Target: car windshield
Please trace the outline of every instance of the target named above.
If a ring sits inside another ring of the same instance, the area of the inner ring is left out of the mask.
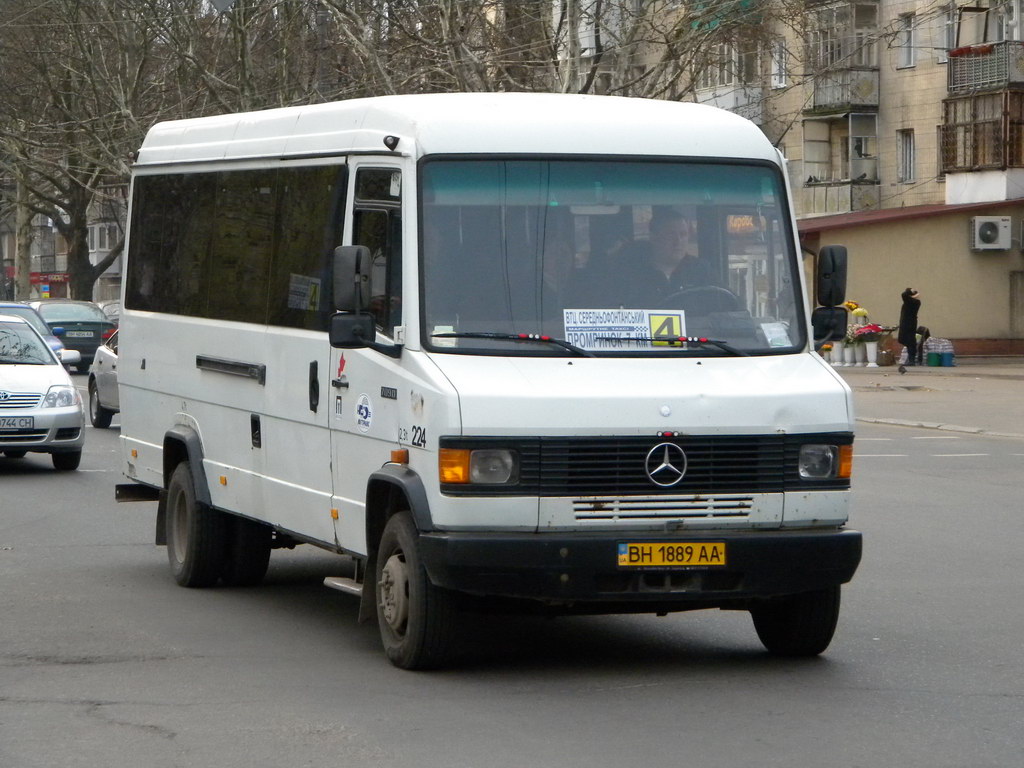
[[[20,317],[30,324],[38,332],[44,336],[51,335],[50,329],[35,310],[27,306],[7,306],[0,306],[0,315],[4,315]]]
[[[0,320],[0,365],[42,365],[57,364],[49,348],[36,332],[25,323],[10,320]]]
[[[424,343],[435,351],[572,355],[562,345],[530,341],[529,334],[545,335],[597,354],[630,355],[675,354],[762,354],[802,349],[806,342],[797,258],[780,170],[764,164],[582,160],[473,160],[435,159],[423,163],[421,236]],[[719,345],[680,341],[681,337],[703,337],[723,342]]]
[[[110,322],[99,307],[91,304],[61,303],[41,303],[39,307],[39,312],[48,323],[67,322]]]

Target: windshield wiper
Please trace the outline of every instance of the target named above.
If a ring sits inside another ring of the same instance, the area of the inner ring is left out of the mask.
[[[515,334],[491,332],[447,332],[431,334],[433,338],[493,339],[520,342],[540,342],[558,346],[580,356],[595,357],[593,353],[562,339],[540,334]]]
[[[736,348],[724,341],[711,339],[704,337],[659,337],[654,338],[646,337],[597,337],[602,341],[613,341],[646,342],[650,343],[659,342],[671,345],[694,344],[715,347],[735,356],[751,356],[748,352]]]

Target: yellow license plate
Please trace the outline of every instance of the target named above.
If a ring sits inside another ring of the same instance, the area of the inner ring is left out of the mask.
[[[717,567],[726,565],[726,548],[724,542],[646,542],[642,543],[618,543],[618,566],[628,568],[661,567]]]

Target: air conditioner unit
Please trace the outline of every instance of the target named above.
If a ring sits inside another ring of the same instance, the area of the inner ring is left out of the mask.
[[[1011,246],[1011,218],[1007,216],[975,216],[970,220],[970,246],[972,250],[1009,250]]]

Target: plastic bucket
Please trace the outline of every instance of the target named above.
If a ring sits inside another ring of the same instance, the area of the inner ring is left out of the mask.
[[[940,353],[934,352],[928,352],[926,358],[926,362],[927,366],[936,367],[940,366],[941,359],[940,358]]]
[[[942,352],[941,355],[941,367],[954,367],[954,352]]]

